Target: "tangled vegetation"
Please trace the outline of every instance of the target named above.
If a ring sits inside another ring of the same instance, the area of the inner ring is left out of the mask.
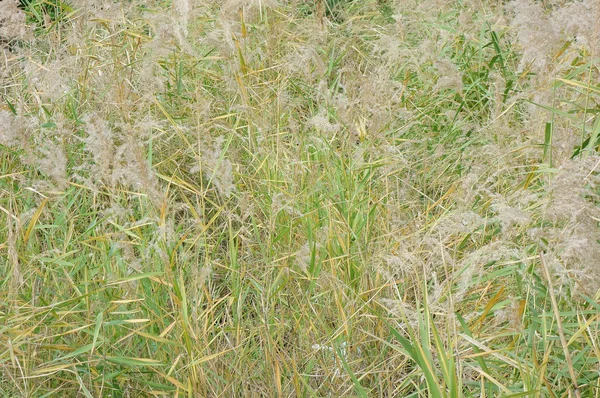
[[[600,2],[593,0],[226,0],[220,1],[6,0],[0,1],[0,393],[7,397],[87,396],[290,397],[597,397],[600,393],[600,115]]]

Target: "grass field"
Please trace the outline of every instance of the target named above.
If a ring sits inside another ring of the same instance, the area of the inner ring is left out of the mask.
[[[600,3],[594,0],[353,0],[249,0],[199,1],[5,0],[0,3],[0,395],[6,397],[600,397]]]

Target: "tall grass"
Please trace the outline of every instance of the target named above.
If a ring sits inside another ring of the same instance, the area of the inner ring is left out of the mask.
[[[534,2],[414,1],[253,1],[193,2],[5,1],[0,4],[0,336],[0,391],[3,396],[193,396],[596,397],[599,393],[600,261],[598,70],[600,7],[593,1]]]

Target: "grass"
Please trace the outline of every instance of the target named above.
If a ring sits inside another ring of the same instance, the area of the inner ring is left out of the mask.
[[[552,61],[544,69],[531,60],[507,5],[460,2],[421,5],[379,0],[326,2],[258,2],[196,5],[188,13],[185,1],[114,4],[33,1],[19,4],[30,32],[5,40],[0,105],[0,395],[4,396],[190,396],[597,397],[600,392],[599,366],[600,286],[598,119],[597,59],[590,48],[568,41],[544,55]],[[558,18],[561,7],[545,10]]]

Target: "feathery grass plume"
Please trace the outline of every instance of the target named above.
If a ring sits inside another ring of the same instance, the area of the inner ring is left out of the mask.
[[[378,300],[384,307],[388,311],[396,318],[394,322],[398,324],[400,330],[406,331],[407,328],[417,328],[419,323],[419,310],[415,308],[414,304],[406,301],[400,297],[398,298],[382,298]]]
[[[404,61],[409,53],[407,50],[400,45],[402,39],[401,35],[396,36],[394,31],[389,34],[385,34],[379,35],[373,45],[373,54],[386,60],[391,65]]]
[[[598,29],[597,23],[598,7],[585,2],[570,2],[558,4],[545,8],[539,2],[527,1],[512,1],[506,8],[512,12],[511,26],[518,41],[522,55],[518,70],[522,73],[528,72],[529,74],[524,86],[526,90],[519,96],[533,100],[531,104],[525,106],[532,126],[535,130],[543,131],[548,118],[547,110],[533,103],[546,107],[563,110],[564,104],[580,100],[563,88],[550,89],[550,85],[567,73],[573,73],[573,64],[583,57],[587,57],[592,49],[586,43],[593,47],[596,42]],[[566,148],[576,139],[572,133],[572,123],[555,114],[554,144]],[[558,149],[556,158],[561,159],[569,158],[567,151]],[[581,28],[594,26],[583,35]],[[573,14],[581,15],[581,18],[573,18]]]
[[[190,173],[197,173],[203,170],[205,176],[216,188],[219,193],[225,198],[229,198],[236,189],[233,173],[233,166],[230,160],[225,157],[223,145],[225,143],[225,139],[222,135],[214,139],[212,150],[204,150],[201,154],[200,163],[189,170]]]
[[[582,288],[587,294],[594,294],[600,287],[600,273],[597,268],[597,262],[600,257],[600,229],[597,221],[600,217],[600,209],[597,204],[600,199],[597,190],[600,185],[600,176],[598,169],[600,158],[595,156],[584,159],[574,159],[562,165],[558,173],[551,183],[550,190],[550,199],[545,209],[545,216],[556,223],[556,227],[545,229],[545,240],[552,243],[546,248],[553,254],[552,264],[561,269],[564,282],[570,282],[569,275],[576,274],[580,277],[578,286]],[[537,234],[544,234],[542,230],[536,230]]]
[[[225,0],[224,2],[218,1],[215,2],[221,5],[219,15],[223,18],[227,18],[232,20],[239,19],[241,11],[247,19],[253,20],[258,17],[262,17],[263,14],[267,9],[275,7],[279,4],[277,0]]]
[[[163,198],[160,192],[158,181],[154,172],[148,164],[144,151],[144,147],[133,134],[124,138],[124,142],[115,148],[113,168],[111,178],[113,188],[118,184],[122,184],[127,187],[145,193],[153,204],[158,207],[162,205]]]
[[[313,45],[309,44],[299,44],[301,45],[292,44],[290,47],[290,51],[284,56],[283,70],[291,77],[301,78],[316,83],[325,74],[326,66],[318,52],[317,48]]]
[[[6,110],[0,110],[0,144],[11,147],[16,146],[23,141],[21,139],[25,129],[23,124],[23,120],[18,118],[12,113]]]
[[[115,151],[114,134],[108,122],[102,118],[102,116],[94,113],[90,113],[82,117],[82,120],[85,124],[85,130],[88,136],[83,139],[85,146],[85,151],[91,154],[94,162],[94,165],[91,170],[94,180],[101,181],[105,183],[109,183],[114,161]]]
[[[332,95],[331,102],[335,106],[336,116],[344,125],[354,127],[358,124],[363,123],[363,134],[367,132],[375,137],[379,137],[381,131],[387,128],[396,119],[402,108],[398,109],[400,104],[402,94],[405,88],[403,84],[393,79],[389,69],[382,67],[375,68],[364,74],[348,61],[348,65],[343,67],[340,72],[340,86],[343,90]]]
[[[511,297],[509,305],[495,312],[494,315],[495,320],[500,324],[506,323],[510,329],[517,331],[521,331],[523,329],[524,325],[522,321],[522,310],[521,312],[522,305],[521,301],[515,297]]]
[[[173,12],[168,15],[168,11],[154,12],[145,16],[144,21],[148,28],[151,40],[142,42],[139,50],[134,82],[136,93],[144,100],[151,100],[158,93],[164,93],[167,88],[169,74],[168,69],[163,66],[168,64],[175,54],[182,50],[189,54],[196,53],[187,39],[188,20],[193,17],[192,8],[185,16],[185,33],[182,29],[179,18],[183,18],[185,6],[185,0],[182,4],[176,5],[176,1],[172,3],[172,8],[181,9],[181,13]]]
[[[328,137],[330,137],[334,135],[340,131],[341,127],[340,123],[331,123],[326,109],[321,109],[318,113],[309,119],[307,124],[317,130],[318,132],[323,133]]]
[[[46,101],[55,102],[59,100],[69,92],[71,88],[71,84],[69,78],[70,72],[77,67],[75,59],[68,54],[64,53],[57,55],[56,61],[48,62],[42,67],[38,62],[26,61],[24,66],[25,72],[29,77],[29,82],[35,89],[36,93]]]
[[[582,50],[586,50],[593,56],[597,57],[600,52],[600,25],[598,22],[600,19],[600,2],[593,0],[583,0],[579,1],[566,2],[563,6],[556,7],[552,12],[551,19],[554,24],[559,27],[565,40],[573,40],[575,45]]]
[[[498,195],[495,195],[492,202],[492,207],[497,213],[502,228],[502,232],[506,234],[513,230],[513,226],[526,225],[531,221],[531,215],[527,212],[517,207],[514,207],[508,204],[505,198]]]
[[[440,76],[435,86],[434,85],[434,90],[442,91],[448,89],[455,90],[458,94],[462,93],[463,89],[462,73],[458,70],[457,66],[448,59],[443,58],[434,61],[434,66],[437,70]]]
[[[524,71],[530,67],[532,71],[539,73],[546,72],[552,61],[552,56],[557,53],[561,46],[561,39],[559,31],[547,12],[544,8],[542,3],[530,0],[512,1],[506,7],[513,12],[513,17],[511,23],[523,52],[519,70]]]
[[[173,14],[172,15],[172,27],[176,38],[178,39],[179,45],[189,51],[191,47],[187,40],[189,32],[188,28],[190,20],[193,15],[193,3],[189,0],[174,0],[171,6]]]
[[[136,91],[140,96],[142,100],[152,100],[157,93],[164,93],[166,89],[167,80],[164,74],[164,70],[160,68],[159,61],[171,51],[165,47],[161,40],[155,38],[152,42],[144,46],[145,53],[141,58],[139,70],[137,72]]]
[[[63,189],[66,185],[68,181],[67,168],[67,158],[62,145],[49,140],[48,140],[44,146],[39,149],[39,153],[37,157],[36,163],[38,170],[53,180],[59,189]]]
[[[240,35],[240,29],[238,29],[235,22],[229,21],[226,19],[219,19],[211,31],[207,33],[205,37],[202,38],[202,42],[207,45],[216,49],[220,55],[229,58],[235,56],[236,52],[236,46],[234,38]]]
[[[594,205],[597,198],[596,188],[600,182],[598,166],[599,157],[595,156],[591,156],[584,159],[575,158],[563,164],[559,169],[558,173],[551,182],[550,189],[550,200],[546,209],[546,216],[552,220],[557,221],[580,222],[590,222],[590,217],[597,217],[600,210]]]
[[[289,215],[302,216],[302,213],[293,207],[293,200],[286,200],[285,193],[279,192],[273,196],[271,206],[272,212],[275,216],[281,212],[285,212]]]
[[[26,23],[26,14],[19,8],[20,0],[3,0],[0,4],[0,46],[4,46],[5,42],[8,42],[14,39],[24,39],[30,37],[31,33],[31,28]]]
[[[309,242],[305,242],[300,248],[300,249],[295,255],[295,261],[296,265],[300,268],[303,273],[308,273],[311,259],[311,248]]]
[[[453,295],[453,299],[457,303],[468,299],[468,295],[474,287],[479,285],[481,278],[485,279],[486,271],[483,266],[490,264],[501,264],[504,262],[509,263],[515,261],[526,261],[527,255],[523,250],[513,243],[501,240],[495,240],[487,244],[470,249],[456,265],[454,275],[456,290]],[[478,316],[474,313],[473,316]]]
[[[211,46],[217,48],[222,55],[232,59],[239,54],[238,50],[244,47],[243,45],[249,38],[246,24],[261,18],[264,12],[277,4],[277,0],[237,0],[215,1],[210,2],[218,16],[214,23],[213,27],[203,40],[205,42]],[[251,58],[257,56],[252,52],[243,55]],[[234,62],[231,66],[236,70],[239,65]],[[261,51],[261,47],[255,47],[254,51]]]
[[[141,141],[151,133],[155,123],[151,120],[142,120],[132,125],[125,123],[120,127],[113,126],[98,113],[89,113],[81,118],[84,123],[87,136],[82,139],[85,144],[84,150],[92,156],[93,163],[83,164],[80,168],[89,172],[91,179],[84,179],[93,185],[100,182],[111,188],[117,188],[121,184],[131,189],[142,192],[148,195],[152,203],[159,205],[162,201],[157,179],[148,163],[143,149],[144,145]]]
[[[105,22],[122,20],[125,14],[132,9],[135,5],[134,3],[124,2],[113,0],[73,0],[72,3],[75,9],[83,12],[86,20],[93,19],[104,20]]]
[[[473,233],[488,221],[478,214],[472,211],[467,210],[465,211],[459,211],[443,217],[436,223],[435,230],[442,236],[450,236],[453,234],[471,234]]]
[[[178,24],[177,24],[184,38],[188,36],[188,29],[189,19],[192,13],[192,5],[190,0],[174,0],[171,7],[176,17]]]

